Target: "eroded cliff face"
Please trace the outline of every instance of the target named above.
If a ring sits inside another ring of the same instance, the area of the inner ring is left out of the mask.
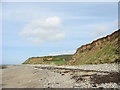
[[[110,35],[107,35],[107,36],[96,40],[91,43],[84,45],[77,49],[76,53],[73,55],[72,60],[70,60],[69,64],[89,64],[94,63],[92,64],[97,63],[103,63],[114,62],[115,59],[117,59],[120,53],[120,29],[116,31]]]
[[[33,57],[28,59],[22,64],[38,64],[36,63],[41,64],[39,63],[43,62],[43,58],[39,58]]]
[[[53,56],[37,57],[33,57],[26,60],[23,64],[44,64],[49,62],[47,61],[51,61],[52,63],[56,62],[57,59],[59,61],[64,59],[66,62],[61,63],[64,64],[74,65],[89,64],[98,64],[105,63],[120,62],[120,56],[119,58],[120,54],[120,29],[116,31],[110,35],[107,35],[107,36],[96,40],[91,43],[84,45],[77,49],[76,53],[73,55],[63,55]]]

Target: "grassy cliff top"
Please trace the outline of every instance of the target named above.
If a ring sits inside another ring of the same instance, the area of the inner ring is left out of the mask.
[[[70,60],[72,56],[71,54],[69,55],[63,55],[49,56],[35,57],[31,57],[26,60],[23,64],[52,64],[50,63],[59,64],[66,64],[66,62]]]

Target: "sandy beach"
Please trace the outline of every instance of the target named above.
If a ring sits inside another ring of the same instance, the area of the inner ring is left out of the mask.
[[[120,75],[117,64],[102,64],[98,65],[90,65],[72,66],[63,66],[45,65],[9,65],[5,66],[2,68],[0,70],[2,70],[2,74],[0,71],[0,75],[2,75],[2,84],[0,81],[0,86],[1,84],[2,88],[119,88],[119,85],[117,84],[120,84],[118,79]]]

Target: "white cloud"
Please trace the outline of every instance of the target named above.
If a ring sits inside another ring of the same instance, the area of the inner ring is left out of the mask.
[[[78,19],[76,20],[81,19],[97,19],[99,17],[91,16],[66,16],[65,19],[73,20]]]
[[[93,32],[93,36],[99,38],[104,36],[105,35],[107,34],[105,33],[109,33],[107,32],[112,33],[114,31],[112,30],[117,30],[118,29],[118,25],[117,20],[114,21],[101,24],[98,24],[94,25],[92,32]]]
[[[20,7],[20,8],[16,6],[16,9],[14,6],[14,9],[5,9],[4,11],[4,15],[3,19],[6,20],[18,22],[23,22],[30,21],[30,20],[35,18],[42,17],[42,14],[39,12],[43,12],[45,9],[42,8],[41,10],[40,7],[38,11],[38,9],[34,7],[35,8],[31,7],[33,8],[29,7],[25,7],[27,8]]]
[[[65,51],[53,52],[48,55],[54,55],[52,56],[57,55],[62,55],[69,54],[73,54],[77,51],[76,50],[73,50],[69,51]]]
[[[36,19],[31,21],[33,22],[31,22],[24,27],[20,34],[26,39],[36,43],[41,43],[51,41],[56,41],[61,40],[65,38],[65,32],[62,31],[61,18],[56,16],[52,17],[50,17],[42,19]]]
[[[106,27],[102,25],[99,25],[95,26],[95,28],[93,30],[94,37],[99,37],[103,35],[103,34],[109,30],[108,27]]]

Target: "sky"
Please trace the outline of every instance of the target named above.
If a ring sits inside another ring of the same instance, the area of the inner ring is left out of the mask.
[[[2,7],[0,7],[0,12],[2,9],[2,16],[0,13],[0,19],[2,19],[2,27],[2,40],[2,44],[0,41],[0,46],[2,46],[2,64],[20,64],[30,57],[34,57],[52,55],[67,54],[71,54],[75,53],[76,49],[80,47],[80,46],[91,42],[99,38],[107,35],[110,34],[118,29],[118,3],[116,2],[4,2],[3,4],[2,2]],[[1,2],[0,5],[1,6]]]

